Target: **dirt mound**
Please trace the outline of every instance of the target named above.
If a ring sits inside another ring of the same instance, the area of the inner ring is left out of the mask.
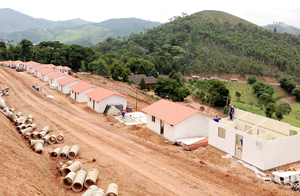
[[[55,161],[51,160],[46,154],[42,155],[37,154],[27,147],[24,141],[11,123],[1,112],[0,114],[0,123],[1,121],[0,136],[1,147],[0,154],[1,170],[0,185],[0,195],[67,195],[58,183],[55,183],[57,176],[57,168],[58,166]]]

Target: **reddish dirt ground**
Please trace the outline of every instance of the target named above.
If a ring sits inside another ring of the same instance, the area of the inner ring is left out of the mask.
[[[10,122],[0,113],[0,137],[1,145],[0,158],[1,162],[0,195],[82,195],[78,193],[62,188],[60,184],[61,176],[58,176],[58,159],[51,159],[48,154],[52,149],[66,145],[78,144],[81,148],[79,154],[75,160],[81,161],[85,170],[92,168],[98,169],[100,173],[96,186],[106,190],[108,183],[114,182],[119,184],[119,196],[171,196],[187,195],[191,196],[208,195],[298,195],[289,189],[289,186],[279,186],[270,182],[266,182],[256,177],[253,173],[239,164],[236,159],[222,159],[221,157],[224,153],[210,146],[192,151],[184,151],[181,147],[175,146],[160,136],[148,130],[145,125],[126,127],[114,121],[112,117],[107,117],[102,114],[96,113],[85,104],[79,104],[70,98],[66,97],[58,91],[50,89],[48,83],[41,81],[30,73],[20,72],[7,68],[0,67],[0,87],[7,85],[10,89],[10,95],[4,98],[8,107],[13,107],[18,111],[22,111],[24,115],[33,114],[38,131],[48,124],[52,129],[54,134],[64,133],[65,143],[46,146],[42,155],[37,154],[27,147],[21,137],[14,129]],[[128,96],[128,105],[135,107],[135,100],[136,92],[134,88],[123,83],[112,81],[96,76],[82,76],[83,79],[100,86],[116,90]],[[155,101],[138,91],[138,109],[147,106]],[[54,99],[47,98],[32,88],[32,84],[38,84],[47,95],[53,95]]]

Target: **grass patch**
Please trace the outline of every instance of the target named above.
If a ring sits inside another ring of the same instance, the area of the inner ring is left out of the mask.
[[[235,82],[225,82],[226,88],[229,90],[231,99],[233,101],[237,101],[237,97],[235,96],[236,92],[239,92],[241,95],[240,99],[241,101],[246,103],[247,104],[254,105],[258,105],[258,100],[257,96],[253,93],[253,90],[251,85],[247,83]]]
[[[234,107],[245,111],[250,112],[254,114],[259,114],[257,115],[265,116],[265,115],[264,111],[259,108],[255,106],[250,105],[238,102],[231,102]]]

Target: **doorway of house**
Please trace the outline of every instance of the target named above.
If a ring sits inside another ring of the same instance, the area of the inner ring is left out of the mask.
[[[93,100],[93,109],[95,109],[95,100]]]
[[[164,133],[164,123],[161,119],[160,121],[160,134],[163,135]]]
[[[235,150],[235,155],[237,158],[242,159],[243,145],[244,145],[243,142],[243,136],[238,134],[236,134]]]

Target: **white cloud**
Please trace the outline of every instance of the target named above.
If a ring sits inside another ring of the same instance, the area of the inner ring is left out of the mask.
[[[50,20],[64,20],[78,18],[95,22],[99,22],[113,18],[122,18],[135,17],[153,21],[166,22],[171,18],[179,15],[183,12],[190,14],[204,10],[217,10],[226,12],[234,15],[259,25],[264,25],[272,23],[275,21],[281,21],[300,28],[300,0],[289,0],[285,1],[279,0],[272,1],[254,0],[250,1],[226,0],[228,1],[220,0],[205,1],[193,0],[180,1],[176,0],[154,0],[150,1],[125,0],[98,1],[90,0],[79,1],[63,0],[42,1],[38,0],[9,0],[0,0],[0,8],[11,8],[36,18],[44,18]]]

